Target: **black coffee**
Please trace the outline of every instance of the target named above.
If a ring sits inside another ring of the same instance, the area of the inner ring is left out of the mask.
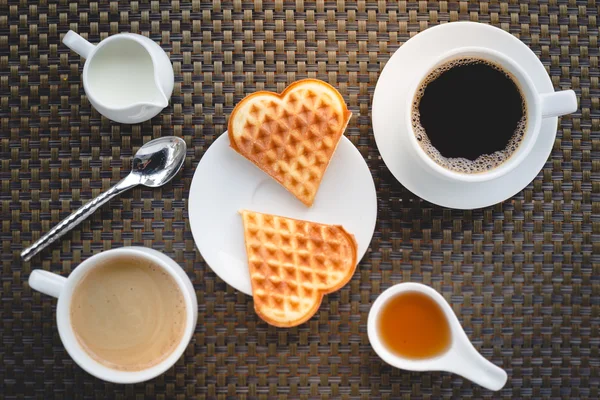
[[[422,83],[414,100],[412,117],[413,127],[422,147],[431,158],[439,164],[451,170],[468,173],[484,172],[494,168],[510,158],[521,142],[526,126],[526,105],[521,91],[509,73],[492,63],[477,58],[466,58],[451,61],[434,70]]]

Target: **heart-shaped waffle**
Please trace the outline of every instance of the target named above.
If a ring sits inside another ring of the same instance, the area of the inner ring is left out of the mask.
[[[231,147],[267,173],[308,206],[312,205],[322,178],[351,116],[341,95],[331,86],[323,81],[312,79],[305,79],[296,82],[289,86],[280,94],[264,91],[259,91],[244,98],[235,108],[230,116],[228,130]]]
[[[241,213],[244,225],[245,241],[250,273],[255,310],[262,319],[272,325],[280,327],[290,327],[298,325],[310,319],[317,311],[324,295],[338,290],[350,280],[355,270],[357,261],[357,244],[353,236],[340,226],[321,224],[243,210]]]

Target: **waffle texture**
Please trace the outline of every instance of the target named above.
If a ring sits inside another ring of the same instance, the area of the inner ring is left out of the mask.
[[[318,309],[325,294],[338,290],[350,280],[355,270],[357,261],[357,245],[353,235],[349,234],[343,227],[317,223],[243,210],[241,214],[243,220],[245,241],[255,309],[258,315],[267,322],[278,327],[291,327],[301,324],[311,318]]]
[[[231,147],[256,165],[276,180],[306,205],[311,206],[317,193],[320,183],[351,116],[341,95],[330,85],[317,79],[304,79],[292,84],[279,95],[271,92],[260,91],[244,98],[235,108],[230,117],[228,130]]]

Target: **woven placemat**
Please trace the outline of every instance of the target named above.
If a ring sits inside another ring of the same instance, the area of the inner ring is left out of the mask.
[[[0,179],[2,263],[0,350],[0,398],[146,398],[255,399],[532,398],[600,398],[600,112],[598,24],[599,7],[592,1],[509,2],[261,1],[50,1],[0,0]],[[354,115],[346,133],[367,160],[377,186],[379,219],[372,244],[350,284],[325,299],[316,317],[299,327],[287,330],[270,327],[256,317],[250,299],[218,279],[196,250],[189,227],[186,204],[195,167],[210,144],[226,129],[227,116],[242,97],[259,89],[279,90],[301,77],[321,78],[339,89]],[[431,26],[461,19],[499,26],[525,42],[542,60],[556,89],[574,88],[581,105],[575,114],[562,118],[552,155],[536,179],[512,199],[492,207],[471,211],[447,210],[420,200],[396,182],[379,157],[371,129],[370,108],[376,81],[389,56],[409,38]],[[32,291],[26,282],[33,267],[66,274],[91,255],[109,248],[144,244],[174,257],[193,280],[199,301],[199,321],[193,341],[175,367],[149,383],[125,386],[105,383],[88,375],[69,358],[60,342],[55,321],[55,300]],[[371,302],[387,287],[402,281],[425,282],[444,294],[459,317],[468,335],[484,356],[506,369],[510,378],[502,392],[492,393],[449,373],[408,373],[383,364],[370,347],[365,329]],[[110,122],[91,107],[81,84],[83,60],[61,43],[61,37],[71,28],[94,43],[124,30],[149,36],[169,53],[176,74],[172,104],[148,123],[130,126]],[[189,146],[183,173],[163,189],[136,189],[111,202],[58,244],[27,263],[20,261],[19,252],[69,213],[128,174],[132,155],[147,140],[166,135],[182,136]]]

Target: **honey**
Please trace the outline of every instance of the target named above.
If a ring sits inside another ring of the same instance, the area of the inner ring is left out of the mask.
[[[381,339],[385,347],[390,351],[401,357],[415,359],[431,358],[443,354],[451,345],[451,332],[449,323],[443,311],[436,301],[427,295],[416,291],[408,291],[399,294],[389,300],[382,306],[378,320],[378,326]]]

